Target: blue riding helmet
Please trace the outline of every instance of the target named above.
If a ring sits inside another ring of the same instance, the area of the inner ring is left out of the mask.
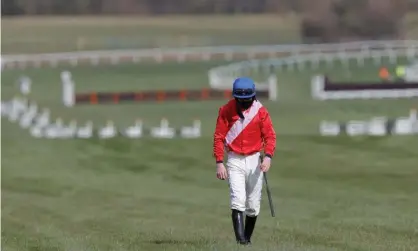
[[[233,93],[233,97],[241,99],[246,99],[254,97],[256,94],[254,81],[250,78],[246,77],[242,77],[236,79],[233,84],[233,88],[232,93]]]

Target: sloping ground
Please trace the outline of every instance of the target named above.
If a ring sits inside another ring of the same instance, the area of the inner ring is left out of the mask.
[[[155,125],[163,115],[175,125],[181,125],[196,117],[202,118],[204,138],[194,140],[133,140],[118,138],[104,141],[96,140],[45,140],[31,138],[27,132],[6,121],[2,121],[2,250],[183,250],[234,250],[227,183],[216,180],[212,150],[212,135],[218,108],[221,102],[145,105],[137,104],[131,105],[64,108],[60,101],[60,69],[17,71],[2,72],[2,99],[7,99],[17,92],[16,79],[23,73],[34,80],[32,97],[42,106],[51,107],[53,117],[62,116],[67,123],[70,118],[76,118],[81,122],[91,119],[102,125],[109,117],[122,127],[131,124],[137,116],[143,118],[145,123]],[[418,248],[417,236],[418,212],[416,182],[418,178],[417,157],[418,139],[409,137],[359,138],[325,138],[316,136],[320,119],[366,119],[372,116],[402,116],[407,114],[409,109],[417,104],[417,100],[387,100],[315,102],[310,99],[309,82],[313,73],[328,72],[333,79],[374,79],[377,75],[377,67],[369,66],[363,69],[322,68],[318,71],[292,72],[278,72],[280,101],[276,102],[263,102],[270,111],[278,134],[277,151],[269,177],[278,218],[270,219],[267,200],[263,200],[262,213],[258,222],[251,250],[374,250],[378,251],[413,250]],[[107,67],[71,68],[79,90],[109,90],[169,88],[187,88],[207,86],[207,69],[221,62],[199,64],[125,65]],[[74,38],[79,34],[89,36],[87,40],[118,32],[126,36],[137,34],[135,25],[125,30],[116,27],[95,31],[94,26],[79,27],[73,31],[57,28],[59,23],[56,19],[48,25],[57,29],[49,44],[42,41],[32,47],[16,44],[8,52],[49,51],[74,48]],[[44,39],[54,28],[34,28],[35,24],[22,30],[8,29],[9,41],[30,30],[29,36]],[[237,37],[245,43],[257,36],[246,33],[244,37]],[[160,37],[168,29],[157,30]],[[227,41],[218,37],[219,43]],[[236,39],[237,32],[230,35]],[[93,43],[95,49],[102,48]],[[209,32],[209,28],[200,34]]]
[[[299,28],[300,18],[296,15],[281,16],[277,15],[236,15],[232,16],[175,16],[153,17],[73,17],[33,17],[2,19],[2,53],[12,54],[19,53],[34,53],[85,50],[95,50],[137,48],[190,46],[242,45],[293,43],[300,43]],[[416,24],[417,14],[410,13],[405,17],[406,33],[406,39],[417,39]]]
[[[104,141],[96,140],[45,140],[32,138],[24,131],[5,120],[2,124],[2,250],[230,250],[235,249],[228,205],[228,188],[226,183],[216,180],[212,150],[212,135],[218,108],[222,102],[146,105],[132,105],[64,108],[59,101],[59,69],[45,70],[31,70],[24,72],[34,80],[33,97],[39,104],[51,107],[53,116],[61,116],[66,119],[77,118],[81,121],[89,119],[101,124],[110,117],[120,125],[130,124],[138,115],[147,123],[156,123],[163,115],[176,125],[198,116],[202,119],[204,137],[196,140],[133,140],[118,138]],[[301,73],[289,72],[278,73],[282,100],[275,102],[264,102],[270,110],[278,134],[277,151],[269,177],[278,218],[270,219],[267,200],[263,200],[263,208],[254,237],[253,250],[413,250],[418,247],[416,226],[418,222],[416,181],[418,177],[416,150],[418,146],[418,139],[409,137],[365,138],[325,138],[316,136],[320,119],[359,119],[385,115],[396,116],[406,115],[416,100],[389,100],[318,102],[310,101],[309,80],[315,70]],[[123,65],[117,67],[71,68],[79,90],[99,90],[173,88],[206,86],[206,72],[213,64],[195,64]],[[10,71],[2,74],[2,99],[11,97],[17,90],[14,80],[23,72]],[[369,66],[367,71],[351,69],[354,78],[374,78],[374,68]],[[331,71],[336,77],[346,72],[337,66]]]
[[[81,50],[96,50],[132,48],[204,46],[229,45],[241,44],[245,45],[293,43],[298,41],[298,35],[297,18],[292,16],[286,17],[280,17],[268,15],[241,16],[182,16],[152,17],[105,17],[99,18],[87,17],[65,18],[59,17],[6,19],[2,20],[2,53],[30,53],[53,52]]]

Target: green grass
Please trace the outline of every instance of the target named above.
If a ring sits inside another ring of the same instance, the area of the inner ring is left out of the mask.
[[[233,45],[247,45],[289,43],[299,42],[298,17],[291,15],[285,16],[267,15],[203,16],[175,16],[153,17],[132,16],[120,17],[33,17],[2,19],[2,52],[7,53],[59,52],[64,51],[107,49],[171,47],[200,46]]]
[[[101,50],[135,48],[200,46],[235,45],[249,45],[295,43],[300,43],[299,25],[301,17],[295,14],[281,15],[234,15],[166,16],[156,17],[134,16],[119,16],[91,17],[87,16],[67,17],[24,17],[2,18],[1,22],[2,54],[56,52],[80,50]],[[417,14],[409,13],[404,20],[406,28],[405,39],[417,39]]]
[[[107,140],[45,140],[32,138],[14,124],[2,120],[2,250],[54,251],[59,250],[115,250],[236,250],[230,216],[227,183],[216,180],[214,161],[212,157],[212,134],[220,101],[194,103],[138,104],[64,108],[59,101],[60,85],[59,74],[62,69],[34,69],[23,72],[16,70],[2,73],[2,100],[9,98],[18,91],[13,82],[23,73],[34,80],[31,98],[43,106],[51,107],[53,117],[76,118],[82,123],[90,118],[99,126],[111,117],[118,126],[129,125],[137,117],[143,118],[147,126],[157,124],[161,117],[166,117],[175,125],[187,124],[195,117],[201,118],[203,125],[203,138],[194,140],[130,140],[122,138]],[[347,71],[338,66],[332,70],[324,68],[302,72],[278,72],[280,101],[274,102],[263,101],[270,111],[278,134],[277,153],[269,175],[277,216],[273,220],[269,214],[267,200],[263,198],[261,214],[254,234],[253,247],[245,250],[365,250],[418,250],[417,156],[418,137],[346,138],[324,138],[317,135],[318,124],[321,119],[366,119],[372,116],[403,116],[417,103],[417,99],[319,102],[311,100],[309,90],[310,77],[315,73],[331,72],[334,77],[348,78]],[[148,64],[71,68],[79,91],[110,90],[199,88],[207,85],[207,69],[226,62],[183,64]],[[364,69],[350,68],[353,78],[374,80],[378,68],[370,65]]]

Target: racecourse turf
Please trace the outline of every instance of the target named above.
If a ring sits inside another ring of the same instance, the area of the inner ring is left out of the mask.
[[[80,50],[101,50],[135,48],[197,46],[236,45],[248,45],[290,43],[299,42],[298,16],[292,15],[283,16],[271,15],[244,15],[222,16],[174,16],[152,17],[135,16],[115,17],[109,16],[97,17],[44,17],[2,18],[2,51],[8,53],[27,53],[56,52]]]
[[[132,140],[121,138],[106,140],[43,140],[31,138],[29,133],[2,119],[2,250],[56,251],[61,250],[116,250],[236,250],[228,206],[228,188],[226,182],[216,180],[214,162],[211,156],[212,136],[218,106],[224,102],[107,105],[66,108],[60,103],[60,71],[69,69],[73,74],[78,91],[111,91],[207,87],[207,69],[227,62],[185,63],[147,64],[51,69],[18,70],[2,72],[2,100],[10,98],[18,91],[15,80],[24,73],[34,81],[31,97],[42,107],[51,107],[53,118],[62,117],[67,122],[74,117],[81,124],[92,119],[97,127],[110,118],[119,126],[127,126],[140,116],[147,127],[157,125],[161,117],[167,117],[174,126],[189,124],[195,117],[203,121],[203,138],[194,140]],[[370,61],[365,68],[350,67],[349,71],[339,66],[333,69],[307,70],[303,72],[279,72],[279,102],[262,101],[270,111],[278,134],[277,151],[269,177],[278,217],[270,218],[266,197],[263,198],[261,215],[253,238],[254,246],[245,250],[389,250],[418,250],[417,137],[349,138],[325,138],[318,136],[318,124],[321,119],[338,120],[367,119],[373,116],[405,116],[411,107],[417,106],[417,100],[312,101],[309,92],[310,76],[318,72],[327,72],[333,80],[376,80],[378,67]],[[31,53],[99,49],[221,45],[230,44],[264,44],[298,42],[297,17],[285,17],[265,16],[138,18],[32,18],[2,19],[2,53]],[[408,38],[414,38],[414,33],[408,30]]]
[[[103,50],[160,47],[205,46],[230,45],[249,45],[295,43],[301,43],[299,24],[302,16],[294,14],[283,15],[271,14],[240,15],[194,15],[173,16],[167,15],[154,17],[136,16],[78,16],[50,17],[46,16],[36,17],[1,17],[2,53],[6,54],[56,52],[82,50]],[[405,27],[405,39],[418,39],[417,26],[418,15],[412,12],[407,14],[404,20]]]
[[[54,118],[60,116],[67,122],[74,117],[81,124],[90,119],[98,126],[110,118],[119,126],[128,126],[138,117],[143,118],[146,126],[157,125],[161,117],[167,117],[174,126],[190,124],[192,119],[199,118],[203,121],[203,138],[193,140],[165,140],[116,138],[107,140],[47,140],[30,138],[29,134],[6,120],[2,120],[2,250],[76,251],[107,250],[111,251],[136,250],[236,250],[230,216],[228,187],[227,183],[216,179],[214,160],[212,156],[212,135],[218,108],[224,101],[188,103],[138,104],[92,106],[65,108],[60,102],[60,71],[68,69],[73,73],[78,91],[103,91],[194,88],[207,87],[207,69],[227,62],[200,63],[130,64],[114,66],[85,67],[49,69],[15,70],[2,73],[2,100],[10,98],[19,90],[14,83],[22,73],[33,79],[33,92],[30,97],[43,107],[50,107]],[[278,135],[276,155],[269,176],[277,217],[271,218],[266,197],[264,192],[261,212],[253,238],[253,246],[244,250],[283,250],[296,251],[319,250],[364,250],[389,251],[418,249],[418,155],[418,137],[349,137],[326,138],[318,136],[318,122],[323,119],[334,120],[367,119],[373,116],[406,116],[410,108],[417,105],[417,99],[350,101],[312,101],[309,94],[310,78],[314,73],[327,72],[334,79],[352,79],[375,80],[378,68],[370,60],[365,68],[356,68],[354,61],[348,71],[337,64],[333,69],[306,70],[302,72],[277,72],[279,80],[279,100],[275,102],[262,101],[270,111]]]

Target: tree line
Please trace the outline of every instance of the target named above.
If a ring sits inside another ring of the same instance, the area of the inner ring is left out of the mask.
[[[309,10],[313,5],[320,6],[343,0],[2,0],[2,15],[81,15],[104,14],[146,14],[150,15],[173,14],[222,14],[245,13],[268,13],[301,12]],[[374,1],[376,5],[384,5],[387,0],[380,0],[377,2],[374,0],[362,0],[363,2]],[[418,7],[417,0],[405,0],[411,3],[411,7]]]
[[[81,14],[148,14],[152,15],[165,14],[185,14],[236,13],[254,13],[275,12],[298,8],[297,2],[302,2],[305,0],[174,0],[81,0],[2,0],[2,15],[43,15],[52,14],[56,15],[65,14]]]

